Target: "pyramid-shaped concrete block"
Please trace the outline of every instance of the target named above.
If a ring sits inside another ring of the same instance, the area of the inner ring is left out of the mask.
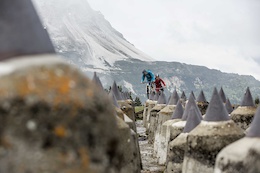
[[[180,100],[179,100],[177,104],[176,108],[172,115],[171,119],[182,119],[183,114],[184,110]]]
[[[113,91],[111,90],[108,95],[109,95],[110,100],[111,100],[115,107],[120,108],[119,106],[116,98]]]
[[[259,164],[257,164],[259,161],[260,154],[260,149],[259,145],[260,141],[260,130],[259,126],[260,122],[260,107],[258,107],[254,116],[254,118],[245,137],[229,145],[222,150],[221,151],[218,155],[216,161],[215,170],[213,171],[218,172],[224,172],[228,173],[239,172],[260,172],[260,168]]]
[[[121,97],[121,92],[119,90],[117,85],[115,81],[114,82],[111,88],[111,89],[113,92],[117,100],[123,100],[122,95]]]
[[[257,108],[254,103],[252,97],[251,93],[248,87],[244,96],[241,105],[236,108],[236,109],[231,112],[230,116],[233,121],[239,126],[243,129],[245,130],[248,128],[252,121]]]
[[[260,107],[258,107],[253,119],[253,120],[250,126],[248,133],[245,135],[248,137],[255,137],[260,138]]]
[[[191,91],[191,95],[192,95],[194,100],[196,100],[196,99],[195,95],[193,91]]]
[[[226,108],[228,113],[230,114],[233,110],[233,107],[229,99],[227,99],[225,105]]]
[[[251,92],[248,86],[244,95],[240,106],[255,106],[252,95],[251,96]]]
[[[176,172],[181,172],[182,168],[182,165],[184,157],[185,150],[186,146],[187,138],[188,133],[192,130],[201,122],[201,118],[199,114],[197,112],[195,108],[196,107],[191,106],[193,107],[190,109],[188,117],[184,128],[182,133],[178,135],[175,139],[170,142],[168,146],[169,150],[168,151],[168,155],[167,157],[168,163],[166,163],[166,168],[168,172],[171,172],[173,170]]]
[[[160,96],[159,96],[157,104],[166,104],[166,94],[165,96],[164,92],[161,92]]]
[[[195,102],[193,93],[192,91],[189,97],[189,99],[185,107],[184,112],[182,118],[183,121],[186,121],[188,117],[189,112],[192,106],[195,107],[196,110],[201,116],[202,117],[201,113],[197,105],[196,106],[196,102]]]
[[[168,103],[168,105],[177,105],[178,99],[179,101],[179,96],[176,90],[174,90],[174,92],[172,94]]]
[[[206,112],[206,114],[204,118],[205,121],[225,121],[230,120],[229,116],[227,111],[223,104],[222,100],[219,95],[216,88],[214,88],[213,94]]]
[[[152,91],[149,95],[149,100],[155,100],[155,93],[153,92]]]
[[[189,112],[185,127],[184,128],[183,133],[188,133],[192,130],[200,123],[202,119],[201,120],[201,115],[197,112],[195,107],[193,106],[192,106]]]
[[[183,172],[188,172],[188,170],[193,170],[193,172],[213,172],[214,168],[215,160],[218,152],[223,148],[229,144],[243,137],[244,133],[242,129],[235,124],[232,120],[230,120],[226,109],[223,104],[222,100],[219,95],[216,88],[214,89],[211,100],[204,119],[201,123],[197,126],[188,134],[187,141],[187,146],[185,151],[185,155],[183,165]],[[198,143],[194,143],[194,141],[201,141]]]
[[[159,94],[160,93],[156,92],[154,97],[154,101],[158,101],[159,99]]]
[[[207,102],[206,98],[203,91],[202,89],[196,101],[198,102],[205,103]]]
[[[180,98],[184,101],[188,100],[187,99],[184,91],[183,91]]]
[[[55,51],[47,32],[43,27],[31,1],[32,0],[1,0],[0,9],[1,13],[0,18],[0,29],[1,27],[0,35],[0,61],[14,57],[22,56],[26,55],[45,54],[49,54],[55,53]]]
[[[226,103],[226,96],[222,87],[221,88],[219,92],[219,96],[221,97],[223,103]]]
[[[92,80],[97,86],[98,87],[103,90],[103,86],[101,82],[99,77],[98,77],[96,72],[95,71],[92,79]]]

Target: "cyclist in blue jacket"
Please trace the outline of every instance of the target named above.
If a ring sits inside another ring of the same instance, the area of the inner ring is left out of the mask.
[[[143,70],[142,73],[143,74],[141,79],[141,83],[144,83],[145,79],[147,80],[147,97],[149,100],[149,94],[153,88],[153,84],[155,81],[155,75],[149,70]]]

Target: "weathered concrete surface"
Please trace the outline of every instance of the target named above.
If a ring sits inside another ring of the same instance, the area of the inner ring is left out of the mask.
[[[170,141],[170,126],[175,123],[181,121],[181,119],[170,119],[163,123],[161,131],[161,138],[160,145],[160,149],[158,149],[160,153],[160,160],[161,158],[160,162],[158,159],[158,163],[161,165],[164,165],[165,164],[167,159],[167,155],[168,145]]]
[[[148,106],[146,120],[144,122],[144,127],[145,125],[146,129],[149,129],[150,123],[150,115],[151,111],[153,108],[157,103],[157,101],[153,101],[149,100],[148,102]]]
[[[237,107],[230,115],[230,118],[240,127],[244,130],[246,130],[248,128],[252,121],[257,108],[254,106],[241,106]]]
[[[10,61],[1,63],[0,90],[0,110],[1,114],[0,129],[1,147],[0,164],[0,172],[18,173],[38,172],[36,173],[55,172],[73,173],[94,172],[106,173],[109,172],[120,172],[122,152],[118,146],[121,144],[114,114],[114,107],[105,93],[101,91],[77,69],[64,63],[55,56],[48,55],[36,57],[28,57],[28,59],[21,57],[17,60]]]
[[[135,120],[136,122],[135,116],[134,109],[133,105],[129,105],[131,104],[132,104],[132,103],[126,100],[122,100],[118,101],[119,106],[124,113],[133,121],[132,126],[131,126],[134,131],[136,132],[136,127]]]
[[[150,117],[149,124],[150,124],[148,128],[148,139],[149,143],[154,143],[156,128],[157,130],[157,124],[159,115],[158,113],[167,105],[165,104],[157,104],[157,105],[153,107],[150,113]]]
[[[121,101],[118,101],[119,106],[124,113],[131,119],[135,122],[136,118],[135,120],[134,108],[131,104],[130,106],[131,102],[129,105],[129,102],[124,100],[119,100]]]
[[[117,116],[123,120],[126,118],[124,117],[125,115],[123,111],[119,108],[115,107],[115,109]]]
[[[253,138],[245,137],[229,145],[222,150],[217,156],[216,163],[214,171],[216,173],[259,173],[260,171],[260,139],[258,138]]]
[[[227,120],[229,121],[225,121],[211,122],[203,121],[194,129],[190,132],[187,138],[187,150],[185,151],[185,155],[184,159],[182,173],[208,173],[213,172],[214,168],[215,162],[216,157],[220,150],[229,144],[243,137],[244,135],[243,130],[235,124],[232,120]]]
[[[128,125],[121,119],[117,117],[117,125],[119,129],[118,132],[119,132],[120,140],[119,148],[123,153],[121,158],[121,162],[122,166],[121,173],[133,173],[140,172],[139,158],[137,157],[136,157],[138,153],[136,146],[135,140],[135,135],[134,130],[132,133]]]
[[[162,109],[158,114],[159,114],[157,125],[157,128],[155,133],[154,150],[154,156],[157,157],[158,161],[158,162],[160,165],[164,165],[166,161],[167,152],[167,148],[165,147],[165,143],[166,129],[162,130],[163,123],[171,119],[173,113],[176,107],[176,105],[168,105]]]
[[[253,122],[252,122],[248,131],[246,134],[246,137],[238,141],[231,144],[226,147],[218,154],[215,167],[215,172],[220,173],[234,173],[243,172],[252,173],[256,173],[260,172],[260,125],[259,127],[260,121],[260,108],[259,106],[255,114]]]
[[[181,101],[179,100],[176,106],[175,110],[172,115],[171,120],[169,120],[163,123],[161,132],[162,136],[162,138],[163,138],[161,142],[162,142],[161,146],[164,151],[162,152],[166,153],[166,158],[167,160],[167,155],[168,145],[170,141],[170,137],[171,133],[170,128],[171,125],[176,122],[181,121],[183,113],[183,109]]]
[[[186,121],[180,121],[173,123],[170,127],[170,141],[174,140],[183,130],[186,124]]]
[[[182,165],[184,157],[185,150],[186,146],[188,133],[181,133],[180,135],[176,137],[173,141],[171,141],[169,145],[168,160],[167,166],[166,173],[181,173],[182,171]]]
[[[178,136],[172,141],[171,141],[169,145],[168,155],[167,166],[167,173],[174,172],[182,172],[182,165],[184,158],[184,154],[186,146],[187,140],[186,141],[188,133],[194,129],[201,121],[201,114],[199,113],[198,112],[194,106],[192,106],[189,112],[186,124],[182,133]]]
[[[148,103],[149,100],[147,100],[144,104],[143,118],[143,123],[146,124],[147,123],[147,119],[148,107],[149,104]]]
[[[136,173],[140,173],[142,168],[142,163],[140,149],[138,139],[139,135],[133,130],[131,128],[131,144],[130,144],[133,148],[134,164],[135,168],[133,172]]]

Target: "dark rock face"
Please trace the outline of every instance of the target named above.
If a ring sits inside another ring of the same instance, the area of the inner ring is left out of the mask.
[[[1,141],[0,146],[2,154],[0,156],[0,172],[18,173],[24,173],[35,172],[39,173],[48,172],[80,173],[87,172],[119,172],[120,168],[120,160],[121,155],[118,146],[119,142],[117,128],[114,115],[114,107],[110,102],[106,94],[97,89],[86,77],[77,70],[63,63],[57,63],[55,64],[31,66],[13,72],[0,78],[0,111],[1,115],[0,128],[0,135]]]

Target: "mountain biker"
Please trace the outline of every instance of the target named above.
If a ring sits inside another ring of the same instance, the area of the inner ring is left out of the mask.
[[[156,88],[155,89],[157,93],[161,91],[165,91],[164,90],[163,88],[167,86],[166,85],[164,81],[159,77],[159,74],[156,74],[155,79],[155,83],[154,81]]]
[[[153,88],[153,84],[155,81],[155,77],[153,73],[151,72],[153,71],[147,70],[143,70],[142,73],[141,83],[144,83],[145,79],[147,80],[147,98],[149,98],[149,94]]]
[[[153,71],[147,70],[143,70],[142,73],[143,75],[142,76],[141,83],[144,83],[146,77],[147,82],[150,84],[154,82],[155,81],[155,77],[153,73],[151,72]]]

